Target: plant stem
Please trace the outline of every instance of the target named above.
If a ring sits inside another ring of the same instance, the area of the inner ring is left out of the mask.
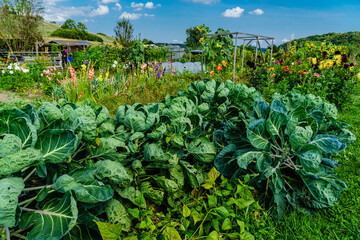
[[[16,233],[14,233],[10,235],[13,236],[18,237],[18,238],[27,240],[27,237],[24,236]]]
[[[46,186],[41,186],[29,188],[26,188],[22,191],[30,191],[37,190],[45,188],[49,188],[53,185],[44,185]]]
[[[23,182],[25,182],[31,177],[34,172],[35,174],[36,168],[36,166],[23,180]]]
[[[211,211],[208,211],[206,215],[199,226],[196,230],[191,236],[189,239],[190,240],[191,239],[195,239],[193,238],[192,238],[195,234],[200,228],[203,224],[209,214],[213,209],[209,210]]]
[[[11,240],[10,237],[10,231],[8,227],[5,227],[6,236],[7,240]]]

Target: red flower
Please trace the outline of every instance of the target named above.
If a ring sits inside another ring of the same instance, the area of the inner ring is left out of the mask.
[[[220,65],[219,64],[216,68],[216,70],[221,71],[222,70],[222,66]]]
[[[83,96],[83,92],[82,91],[78,97],[79,99]]]

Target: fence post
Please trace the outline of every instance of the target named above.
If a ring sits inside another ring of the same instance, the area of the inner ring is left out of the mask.
[[[238,34],[236,34],[235,45],[234,55],[233,70],[233,82],[235,82],[235,76],[236,62],[236,56],[237,46]]]

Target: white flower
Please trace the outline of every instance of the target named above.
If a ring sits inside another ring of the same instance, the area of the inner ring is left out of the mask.
[[[115,68],[116,68],[116,64],[113,64],[112,67]]]
[[[12,70],[8,73],[13,74],[14,72]]]
[[[292,62],[292,65],[294,65],[294,62]]]
[[[19,71],[21,68],[17,65],[15,65],[14,69],[17,71]]]
[[[10,64],[7,68],[7,69],[11,70],[12,69],[12,65]]]
[[[2,70],[2,74],[5,74],[5,70]]]
[[[23,73],[28,73],[29,71],[29,69],[22,69]]]
[[[114,63],[116,65],[119,63],[115,60]]]

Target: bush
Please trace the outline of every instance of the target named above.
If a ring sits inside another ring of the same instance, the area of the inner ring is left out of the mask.
[[[102,38],[90,33],[76,29],[58,29],[51,33],[51,36],[61,37],[63,38],[78,39],[92,41],[103,42],[103,40]]]

